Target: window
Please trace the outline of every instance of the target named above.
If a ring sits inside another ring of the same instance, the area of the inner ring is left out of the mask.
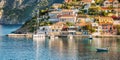
[[[54,29],[51,30],[54,32]]]
[[[109,4],[107,1],[106,4]]]
[[[116,1],[114,4],[118,4]]]
[[[58,32],[58,29],[56,29],[56,32]]]

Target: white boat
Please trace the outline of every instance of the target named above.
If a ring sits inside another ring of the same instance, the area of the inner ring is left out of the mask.
[[[93,39],[92,35],[89,35],[89,39]]]

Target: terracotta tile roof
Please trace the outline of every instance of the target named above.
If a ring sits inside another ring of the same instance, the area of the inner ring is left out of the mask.
[[[68,26],[64,25],[63,28],[68,28]]]
[[[109,0],[109,2],[112,2],[116,0],[114,0]]]
[[[102,10],[111,10],[107,7],[102,7]],[[120,12],[120,8],[115,8],[111,9],[114,10]]]
[[[73,12],[73,10],[69,9],[62,9],[62,12]]]
[[[51,29],[62,29],[62,28],[65,23],[63,22],[58,22],[56,23],[52,25],[51,24]]]
[[[101,7],[103,11],[104,10],[109,10],[109,8],[107,7]]]
[[[90,23],[83,22],[81,23],[77,23],[74,25],[79,26],[86,26],[92,24]]]
[[[113,24],[114,22],[113,18],[109,17],[95,17],[96,20],[98,20],[99,24]]]

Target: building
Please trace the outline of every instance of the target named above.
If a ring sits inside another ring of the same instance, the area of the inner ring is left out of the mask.
[[[95,18],[90,18],[89,15],[77,15],[77,22],[88,22],[92,23],[94,19]]]
[[[68,29],[68,34],[73,35],[77,34],[76,33],[76,28],[77,30],[76,26],[69,26]]]
[[[75,15],[76,16],[77,15],[76,11],[75,11],[71,9],[62,9],[61,11],[61,15]]]
[[[95,32],[91,35],[101,35],[102,27],[103,26],[99,26],[99,24],[95,22],[96,23],[92,23],[92,28],[96,29],[95,30]]]
[[[119,3],[119,1],[117,0],[105,0],[103,3],[103,7],[110,7],[110,6],[114,7],[118,7]]]
[[[58,15],[59,22],[70,22],[75,23],[76,22],[76,18],[77,14],[76,11],[67,9],[63,9],[62,11],[61,9],[61,14]]]
[[[54,22],[58,22],[59,20],[58,19],[58,15],[62,12],[60,11],[51,11],[53,12],[49,12],[49,17],[50,17],[49,21]]]
[[[45,33],[47,35],[51,34],[49,33],[52,32],[51,27],[52,26],[43,26],[39,27],[39,30],[37,31]]]
[[[77,29],[76,35],[78,32],[79,34],[84,35],[89,35],[89,32],[86,27],[89,25],[91,25],[90,21],[89,23],[84,20],[80,20],[82,21],[75,24],[75,25]],[[82,33],[80,33],[80,32],[81,32]]]
[[[95,18],[96,21],[94,22],[98,22],[99,26],[103,27],[102,28],[102,34],[109,35],[117,34],[115,33],[117,32],[113,24],[114,22],[113,18],[109,17],[99,17]]]
[[[62,10],[61,10],[49,12],[49,17],[50,17],[49,21],[55,22],[59,22],[57,21],[62,22],[76,22],[76,17],[77,15],[76,10],[64,9]]]
[[[93,0],[83,0],[81,1],[85,4],[95,3],[95,1]]]
[[[51,26],[50,30],[52,30],[50,34],[51,35],[60,35],[63,27],[65,23],[63,22],[58,22],[52,25]]]
[[[57,9],[63,5],[59,3],[55,3],[51,6],[55,9]]]
[[[91,3],[95,3],[95,1],[93,0],[82,0],[81,2],[84,6],[85,11],[86,9],[86,13],[88,13],[88,9],[91,7]]]
[[[72,15],[61,15],[59,18],[59,22],[70,22],[75,23],[76,21],[76,16]]]

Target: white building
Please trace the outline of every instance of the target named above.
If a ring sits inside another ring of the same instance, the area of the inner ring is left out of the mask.
[[[68,9],[65,9],[61,10],[61,15],[75,15],[76,17],[76,11],[74,10]]]
[[[102,30],[102,26],[98,26],[100,25],[97,23],[92,23],[92,27],[95,28],[95,32],[91,35],[100,35]]]
[[[76,16],[70,15],[63,15],[59,17],[59,21],[62,22],[70,22],[74,23],[78,21],[76,21]]]
[[[68,29],[68,33],[74,35],[76,34],[76,27],[74,26],[70,26]]]
[[[74,23],[78,21],[76,21],[77,13],[76,14],[77,11],[76,10],[64,9],[62,11],[61,9],[61,14],[59,14],[58,18],[60,22],[70,22]]]
[[[47,36],[51,31],[52,33],[51,26],[42,26],[40,27],[39,28],[38,32],[42,32],[46,34]]]
[[[58,19],[58,15],[62,12],[58,11],[51,11],[53,12],[49,12],[49,17],[50,17],[49,21],[55,22],[60,21]]]

